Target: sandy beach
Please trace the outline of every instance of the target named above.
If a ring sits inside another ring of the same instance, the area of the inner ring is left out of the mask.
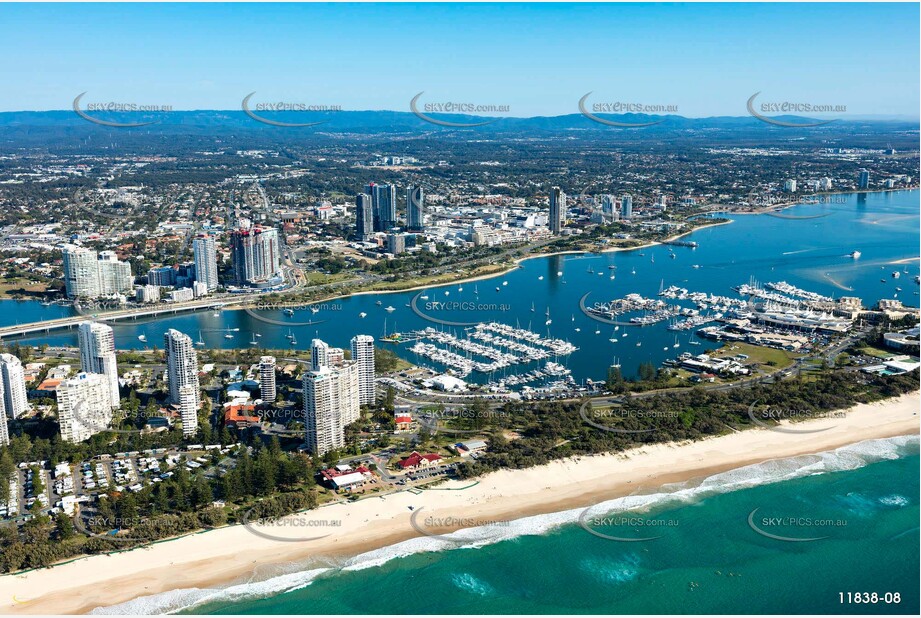
[[[0,612],[22,614],[56,614],[79,613],[178,588],[217,587],[248,578],[257,566],[288,563],[318,557],[342,558],[421,535],[410,523],[411,513],[424,508],[428,517],[500,521],[576,508],[674,482],[708,476],[715,473],[769,460],[829,450],[864,440],[919,433],[919,392],[880,403],[854,406],[841,418],[825,418],[795,425],[797,429],[824,430],[820,432],[792,433],[755,429],[695,442],[648,446],[625,453],[565,460],[526,470],[493,472],[471,487],[472,481],[451,481],[440,488],[468,488],[456,491],[430,490],[417,493],[405,492],[324,507],[295,516],[298,525],[255,527],[264,537],[239,524],[119,554],[88,557],[53,568],[0,577]],[[314,540],[290,540],[321,536]]]

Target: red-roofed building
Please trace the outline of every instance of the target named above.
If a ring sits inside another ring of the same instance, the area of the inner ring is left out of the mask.
[[[413,451],[411,455],[399,462],[398,465],[404,470],[416,470],[421,468],[425,468],[438,463],[443,459],[439,454],[428,454],[422,455],[415,451]]]
[[[394,418],[397,431],[409,431],[413,422],[412,416],[407,415],[399,415]]]
[[[255,412],[255,405],[251,404],[240,404],[236,405],[227,406],[224,415],[224,425],[230,427],[243,428],[253,425],[258,425],[262,422],[260,418]]]
[[[347,466],[339,466],[339,467],[322,470],[320,474],[325,483],[337,490],[359,486],[368,480],[373,476],[370,470],[364,466],[360,466],[354,469]]]

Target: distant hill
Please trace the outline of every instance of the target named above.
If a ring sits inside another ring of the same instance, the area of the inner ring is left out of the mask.
[[[279,127],[261,123],[248,116],[241,110],[199,110],[162,113],[90,113],[94,118],[123,123],[155,121],[157,123],[136,129],[146,132],[177,132],[208,133],[213,129],[229,129],[273,131],[291,131],[305,133],[400,133],[424,131],[493,133],[532,133],[590,131],[640,131],[655,133],[673,131],[700,131],[723,130],[768,131],[789,130],[760,121],[750,116],[721,116],[702,118],[690,118],[674,115],[661,116],[637,114],[597,114],[602,119],[623,123],[660,123],[651,126],[636,128],[611,127],[594,121],[578,113],[558,116],[519,118],[495,118],[494,122],[476,127],[447,127],[426,122],[411,112],[379,111],[301,112],[259,113],[264,118],[287,123],[324,122],[313,127]],[[93,127],[92,123],[70,110],[0,112],[0,127],[8,128],[47,127]],[[846,130],[909,131],[918,129],[918,123],[900,119],[842,120],[820,127],[794,129],[798,131]],[[436,119],[457,123],[479,123],[489,117],[448,114],[432,114]],[[805,124],[815,120],[796,116],[776,116],[776,120],[789,123]]]

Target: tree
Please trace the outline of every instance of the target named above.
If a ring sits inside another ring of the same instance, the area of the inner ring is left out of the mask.
[[[73,522],[69,516],[62,511],[55,516],[55,524],[57,535],[60,540],[66,540],[71,538],[75,535]]]

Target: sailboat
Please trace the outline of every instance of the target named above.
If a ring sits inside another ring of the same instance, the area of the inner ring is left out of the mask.
[[[255,337],[255,332],[250,342],[248,343],[252,346],[254,346],[258,345],[258,342]]]
[[[552,322],[551,318],[550,317],[550,313],[549,306],[546,311],[546,319],[547,317],[545,324],[549,326]]]
[[[199,331],[199,337],[195,344],[197,346],[201,347],[205,345],[205,343],[203,340],[201,331]]]
[[[679,348],[680,346],[677,335],[676,334],[674,345],[673,343],[673,348]]]
[[[634,267],[631,272],[631,274],[635,275],[636,273],[636,271]]]
[[[535,305],[532,301],[531,312],[535,312]]]
[[[147,340],[146,335],[142,334],[138,336],[138,340],[142,342],[146,342]]]
[[[290,345],[294,346],[297,345],[297,341],[293,334],[292,335],[290,339]]]
[[[228,329],[228,331],[224,336],[225,339],[233,339],[234,337],[234,336],[230,331],[230,329]]]
[[[595,272],[592,265],[589,265],[588,269],[587,270],[588,273],[593,273]]]
[[[616,337],[616,326],[612,331],[611,336],[608,340],[613,343],[619,341]]]
[[[620,368],[621,366],[621,364],[618,357],[615,357],[614,362],[615,363],[612,363],[610,367],[613,368]]]
[[[457,292],[458,290],[459,294],[461,292],[463,292],[463,286],[458,286]]]
[[[596,329],[595,334],[598,335],[602,332],[601,331],[600,329]]]

